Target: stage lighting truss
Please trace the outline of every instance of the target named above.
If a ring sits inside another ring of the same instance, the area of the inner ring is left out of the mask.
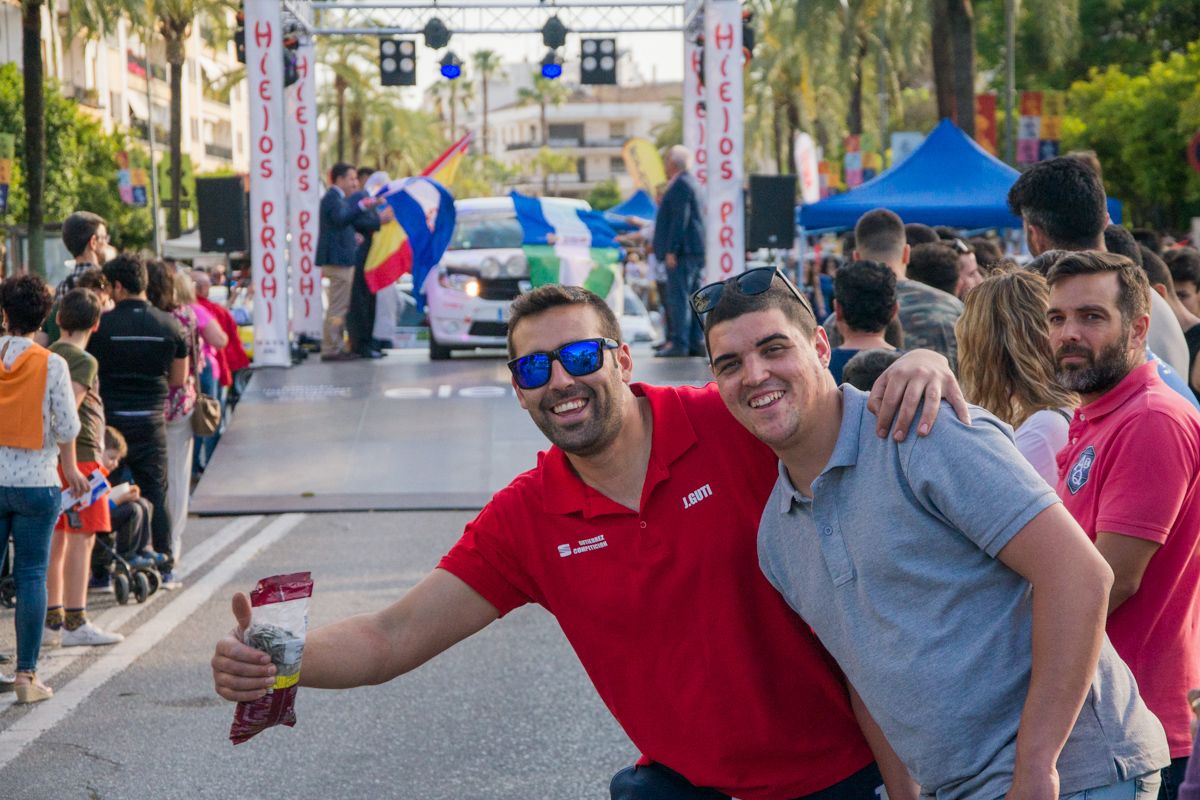
[[[680,0],[649,0],[637,3],[606,0],[594,3],[583,0],[565,0],[556,4],[524,2],[501,6],[471,2],[409,2],[405,0],[315,1],[283,0],[285,18],[294,20],[312,34],[386,36],[421,35],[431,19],[439,18],[452,34],[542,34],[549,14],[557,17],[570,33],[593,35],[652,32],[680,32],[684,26],[684,6]]]

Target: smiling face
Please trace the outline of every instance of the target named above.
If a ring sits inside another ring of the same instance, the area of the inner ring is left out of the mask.
[[[512,381],[520,403],[547,438],[565,452],[580,456],[594,455],[612,443],[620,432],[629,391],[626,387],[632,377],[632,361],[628,345],[623,344],[616,350],[604,350],[602,367],[591,375],[571,376],[557,359],[552,362],[549,383],[534,389],[522,389]],[[605,336],[598,315],[591,308],[576,304],[556,307],[522,318],[512,334],[513,352],[519,357],[536,352],[550,352],[567,343]]]
[[[758,438],[778,452],[802,440],[814,421],[813,416],[821,398],[837,388],[827,368],[831,350],[825,331],[818,326],[811,340],[777,308],[768,308],[716,323],[708,332],[713,372],[723,401],[737,420]]]
[[[1087,403],[1114,387],[1142,360],[1149,320],[1148,314],[1125,322],[1118,306],[1119,277],[1114,273],[1076,275],[1059,279],[1051,288],[1048,316],[1050,343],[1053,349],[1057,379],[1064,388],[1078,392]]]

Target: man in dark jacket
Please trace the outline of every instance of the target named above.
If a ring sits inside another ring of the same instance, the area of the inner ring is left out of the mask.
[[[343,336],[346,316],[349,306],[357,243],[353,221],[360,211],[359,202],[367,196],[359,190],[357,171],[348,164],[338,162],[330,171],[331,186],[321,200],[316,260],[323,278],[329,281],[321,354],[322,360],[349,360],[357,357],[343,349]]]
[[[705,228],[699,185],[689,171],[691,152],[686,148],[678,145],[670,148],[663,159],[669,183],[657,213],[653,245],[656,257],[665,265],[667,272],[667,293],[666,302],[670,324],[668,334],[669,344],[656,355],[666,357],[704,356],[703,336],[698,321],[689,306],[689,298],[700,286],[704,268]]]

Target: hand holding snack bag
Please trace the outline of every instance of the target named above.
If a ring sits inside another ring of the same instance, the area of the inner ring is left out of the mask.
[[[245,644],[267,654],[276,670],[273,684],[266,695],[256,700],[238,703],[229,737],[234,744],[245,742],[261,731],[276,725],[294,726],[296,722],[294,706],[307,627],[307,609],[313,586],[310,572],[274,576],[260,580],[250,595],[250,619],[238,635]]]

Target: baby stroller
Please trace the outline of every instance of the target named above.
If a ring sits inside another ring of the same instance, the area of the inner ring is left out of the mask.
[[[154,559],[138,555],[133,552],[119,553],[112,541],[116,534],[96,534],[96,549],[100,551],[98,560],[103,563],[111,579],[115,598],[119,605],[127,605],[131,594],[138,603],[143,603],[161,587],[162,581],[158,566]]]

